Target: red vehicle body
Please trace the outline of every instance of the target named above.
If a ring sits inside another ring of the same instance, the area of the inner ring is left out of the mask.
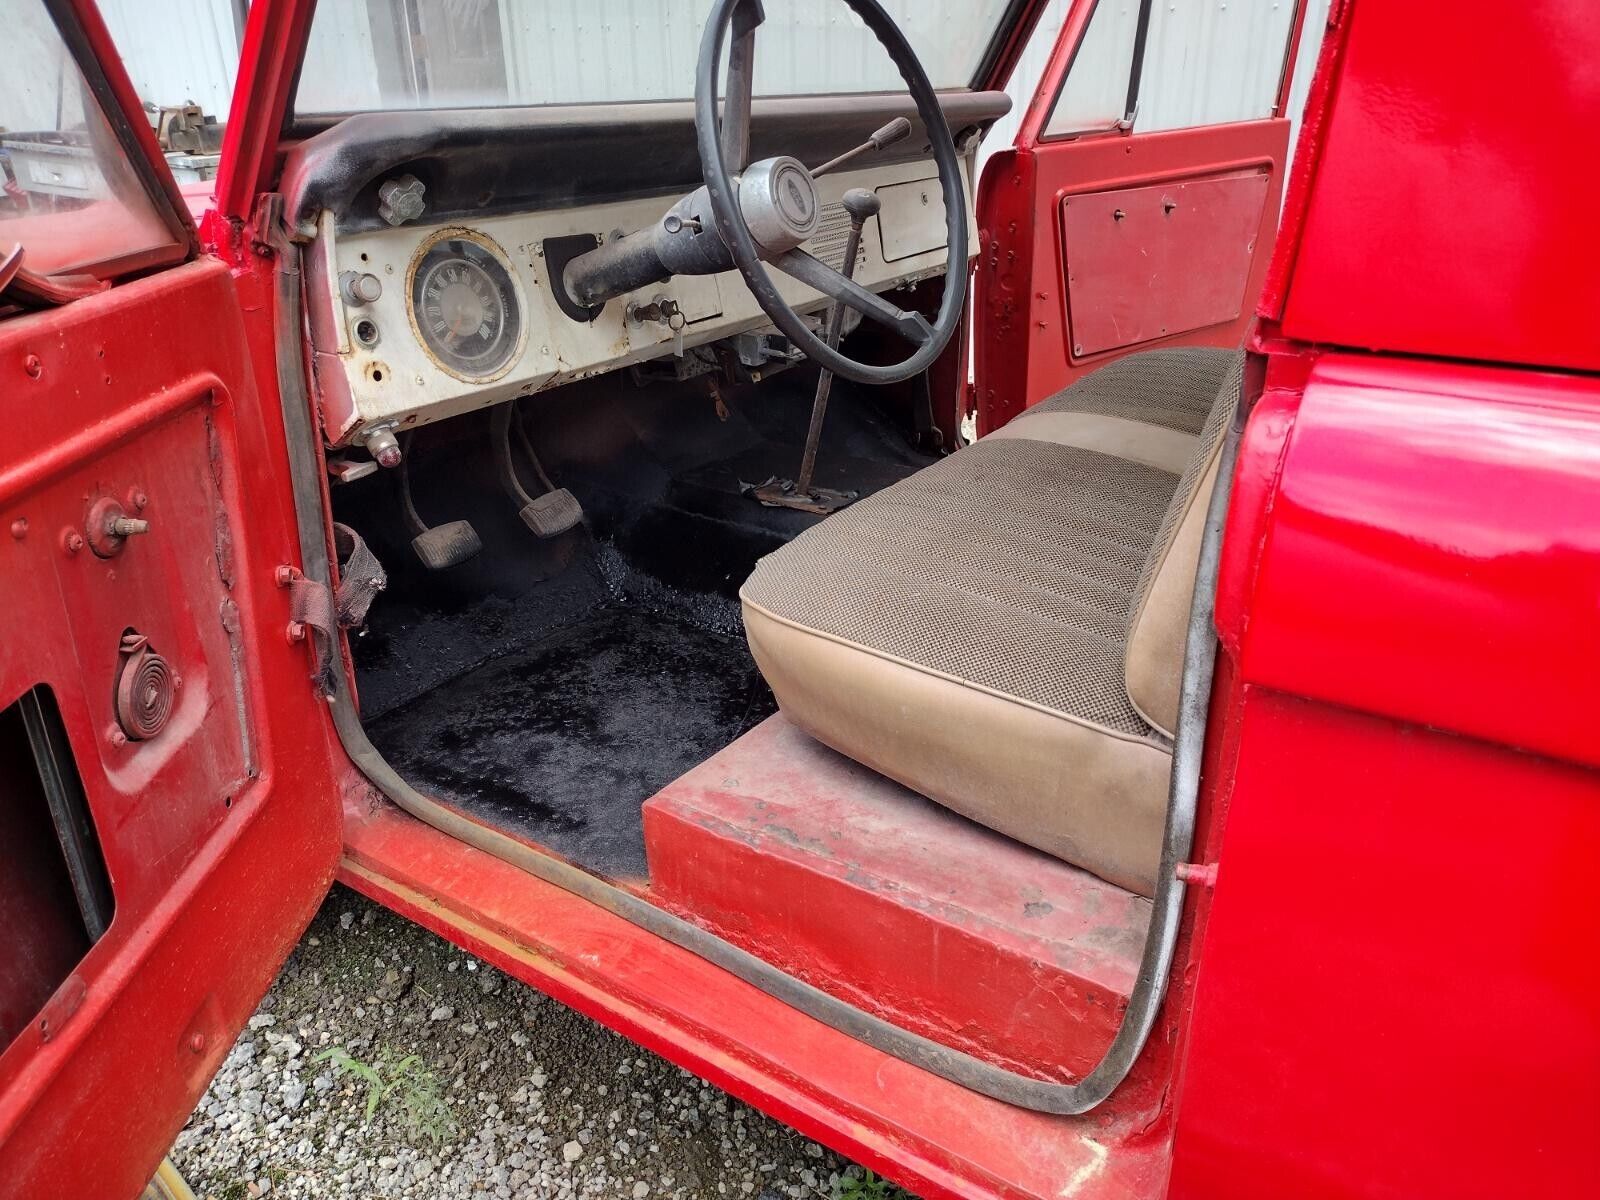
[[[1088,1114],[1053,1116],[986,1098],[843,1034],[628,921],[383,803],[339,742],[327,706],[308,687],[283,569],[302,565],[277,381],[275,262],[259,199],[278,185],[280,132],[312,16],[309,2],[252,5],[223,167],[187,260],[60,307],[0,320],[0,375],[16,414],[0,463],[0,611],[7,613],[0,702],[47,683],[80,765],[117,895],[116,918],[0,1057],[0,1175],[17,1194],[133,1196],[152,1172],[334,878],[923,1196],[1268,1198],[1600,1195],[1600,933],[1588,872],[1600,837],[1600,428],[1600,260],[1589,217],[1591,128],[1600,109],[1600,21],[1580,0],[1545,0],[1515,12],[1478,4],[1443,20],[1430,4],[1334,2],[1288,187],[1286,118],[1191,131],[1052,140],[1044,125],[1093,9],[1075,4],[1014,149],[997,154],[977,193],[974,408],[986,432],[1119,351],[1088,346],[1068,292],[1096,250],[1064,242],[1073,200],[1266,171],[1248,222],[1274,253],[1241,260],[1250,307],[1171,341],[1249,346],[1260,387],[1240,444],[1216,588],[1217,670],[1210,698],[1194,862],[1172,974],[1154,1031],[1125,1082]],[[106,732],[119,640],[130,624],[188,664],[171,753],[149,763]],[[89,499],[147,494],[149,519],[200,554],[98,558],[69,548]],[[132,94],[92,4],[57,6],[127,110]],[[1025,5],[996,69],[1002,79],[1043,5]],[[149,339],[153,325],[189,331],[180,363]],[[1160,311],[1230,302],[1192,293]]]

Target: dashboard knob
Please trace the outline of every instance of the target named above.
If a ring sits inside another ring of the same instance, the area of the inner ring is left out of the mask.
[[[852,188],[847,190],[842,198],[842,204],[856,226],[864,225],[866,221],[879,212],[881,208],[881,201],[875,193],[862,188]]]
[[[376,275],[369,272],[344,271],[340,276],[341,289],[347,303],[353,306],[363,306],[376,302],[382,294],[382,282]]]
[[[364,435],[363,440],[368,451],[380,467],[391,468],[399,466],[402,458],[402,450],[392,429],[386,426],[371,430]]]
[[[383,182],[378,189],[379,202],[378,216],[392,226],[398,226],[422,216],[425,205],[425,185],[413,175],[407,174]]]

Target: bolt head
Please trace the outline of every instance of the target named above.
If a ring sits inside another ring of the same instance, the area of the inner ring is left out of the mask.
[[[75,530],[69,529],[62,534],[62,547],[67,554],[74,555],[81,551],[85,543],[82,535]]]
[[[107,732],[107,740],[111,746],[118,748],[125,746],[128,741],[128,737],[120,727],[112,726]]]

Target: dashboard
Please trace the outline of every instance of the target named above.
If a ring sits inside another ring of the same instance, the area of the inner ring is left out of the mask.
[[[658,221],[674,197],[429,226],[419,225],[341,236],[330,227],[316,241],[318,304],[326,310],[327,344],[316,338],[319,383],[335,368],[342,374],[349,407],[324,405],[325,428],[332,444],[342,444],[383,424],[403,430],[769,325],[738,271],[706,276],[679,276],[608,303],[591,322],[578,321],[561,308],[554,294],[547,245],[555,239],[597,233],[602,238]],[[855,278],[877,292],[944,271],[945,210],[932,161],[839,173],[817,181],[822,200],[821,228],[803,248],[837,270],[842,263],[850,221],[838,200],[850,186],[874,190],[884,207],[864,228]],[[822,295],[773,269],[776,288],[798,311],[816,311],[825,303]],[[639,317],[667,299],[676,303],[683,324]]]
[[[462,188],[432,187],[417,212],[396,224],[373,217],[388,180],[450,177],[411,167],[427,158],[359,146],[371,159],[354,170],[348,143],[320,160],[309,153],[286,171],[292,222],[308,245],[303,257],[316,389],[328,443],[344,447],[384,430],[399,432],[606,372],[772,327],[739,273],[676,277],[618,298],[585,315],[554,290],[572,243],[587,246],[653,225],[677,202],[676,180],[630,178],[624,164],[606,163],[618,185],[651,187],[652,195],[608,199],[549,194],[525,184],[514,203],[524,211],[474,211]],[[819,229],[802,248],[836,269],[841,267],[850,223],[840,199],[851,187],[874,191],[882,209],[865,224],[854,275],[858,282],[878,293],[944,272],[947,220],[935,164],[919,137],[912,152],[829,174],[815,182],[822,207]],[[807,286],[769,268],[776,290],[799,312],[819,313],[827,300]],[[962,179],[972,245],[972,173],[977,141],[977,122],[962,131]],[[983,124],[1006,111],[984,94]],[[840,121],[839,141],[855,136],[850,121]],[[661,172],[670,177],[692,170],[692,161]],[[856,115],[855,124],[881,119],[877,110]]]

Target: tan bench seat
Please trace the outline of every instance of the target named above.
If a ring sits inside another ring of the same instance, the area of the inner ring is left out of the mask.
[[[741,592],[749,646],[788,719],[834,749],[981,823],[1139,892],[1151,894],[1160,847],[1185,631],[1202,524],[1224,428],[1238,399],[1240,356],[1225,350],[1150,351],[1112,364],[1024,414],[1003,429],[818,524],[759,563]]]

